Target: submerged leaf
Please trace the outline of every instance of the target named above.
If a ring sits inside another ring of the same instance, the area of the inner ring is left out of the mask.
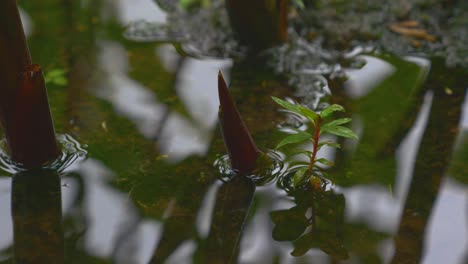
[[[298,143],[303,142],[313,137],[312,136],[312,135],[306,132],[298,132],[300,133],[290,135],[285,138],[277,145],[277,149],[288,144]]]
[[[272,221],[275,225],[272,232],[272,236],[274,240],[279,241],[293,241],[300,237],[306,229],[308,225],[308,220],[305,215],[306,209],[296,206],[289,209],[283,210],[279,210],[271,212],[270,215]]]
[[[306,156],[309,157],[313,154],[312,151],[305,150],[301,149],[298,149],[294,150],[289,154],[294,155],[299,155],[301,154]]]
[[[335,112],[344,112],[345,110],[342,106],[337,104],[335,104],[328,106],[328,107],[321,111],[320,116],[323,120],[324,119],[328,117]]]
[[[333,134],[339,136],[347,138],[358,139],[357,135],[350,129],[342,126],[330,126],[332,127],[327,126],[322,128],[322,132],[325,132]]]
[[[308,168],[309,167],[304,167],[302,168],[301,168],[297,171],[296,172],[293,177],[293,186],[296,187],[302,182],[305,177],[305,173],[307,172]]]

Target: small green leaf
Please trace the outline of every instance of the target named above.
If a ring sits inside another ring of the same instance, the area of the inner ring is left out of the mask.
[[[273,96],[272,97],[273,100],[284,108],[289,110],[299,115],[303,116],[307,118],[312,122],[315,123],[317,120],[319,116],[318,114],[306,107],[299,105],[292,104],[288,102]]]
[[[278,104],[284,108],[289,110],[297,114],[302,115],[301,111],[297,105],[289,103],[289,102],[283,100],[276,97],[272,96],[272,99]]]
[[[315,123],[318,120],[319,116],[318,114],[306,107],[299,105],[299,110],[300,110],[302,115],[308,118],[311,122]]]
[[[324,119],[328,117],[335,112],[344,112],[345,110],[342,106],[337,104],[335,104],[328,106],[328,107],[321,111],[320,116],[323,120]]]
[[[350,118],[339,118],[341,119],[337,119],[329,122],[322,125],[321,127],[332,126],[336,126],[345,124],[350,122],[353,120]]]
[[[305,6],[302,0],[294,0],[294,2],[297,7],[298,8],[302,10],[303,9],[305,9]]]
[[[312,136],[312,135],[306,132],[298,132],[300,133],[290,135],[285,138],[277,145],[277,149],[285,145],[290,144],[303,142],[313,137]]]
[[[305,174],[308,169],[308,167],[303,167],[296,171],[296,172],[293,177],[293,186],[296,187],[303,181]]]
[[[55,84],[59,86],[64,86],[68,85],[68,80],[64,77],[57,77],[54,81]]]
[[[326,127],[322,127],[322,132],[325,132],[333,134],[339,136],[347,138],[358,139],[357,135],[350,129],[342,126],[328,126]]]
[[[48,84],[53,84],[59,86],[64,86],[68,85],[68,80],[66,77],[66,71],[62,69],[54,69],[47,72],[46,73],[44,77],[45,83]]]
[[[337,143],[330,141],[323,141],[325,142],[320,142],[318,146],[320,148],[325,145],[332,147],[339,148],[341,148],[341,145],[338,143]]]
[[[328,160],[324,158],[319,158],[321,159],[318,159],[315,161],[325,165],[330,166],[334,166],[334,163],[333,162]]]

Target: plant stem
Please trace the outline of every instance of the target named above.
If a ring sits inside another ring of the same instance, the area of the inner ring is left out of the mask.
[[[288,26],[288,0],[263,0],[259,1],[245,0],[226,0],[226,6],[231,26],[236,34],[238,39],[241,44],[245,45],[254,53],[284,42],[288,40],[288,34],[287,30]]]
[[[309,166],[308,170],[309,174],[312,174],[316,159],[316,154],[317,156],[319,142],[320,132],[320,128],[319,123],[321,122],[320,118],[317,122],[314,123],[314,127],[313,144],[313,152],[311,157]]]
[[[16,90],[19,84],[18,78],[18,74],[22,72],[26,67],[32,63],[31,58],[24,33],[17,5],[15,0],[2,0],[0,3],[0,85],[0,125],[6,130],[10,129],[13,117],[12,112]],[[9,133],[5,131],[8,137]]]

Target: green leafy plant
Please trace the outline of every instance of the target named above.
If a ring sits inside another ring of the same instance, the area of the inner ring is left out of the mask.
[[[188,10],[194,7],[206,7],[210,5],[212,1],[208,0],[179,0],[179,3],[182,8],[186,10]]]
[[[66,71],[62,69],[52,69],[46,73],[44,77],[46,85],[47,84],[52,84],[58,86],[67,86],[68,84],[68,80],[66,76]]]
[[[317,179],[316,175],[325,175],[325,173],[323,165],[330,166],[334,163],[324,158],[317,158],[317,152],[324,146],[338,148],[342,147],[338,143],[331,141],[320,141],[321,136],[325,134],[332,134],[341,137],[355,139],[359,137],[350,129],[342,125],[352,122],[350,118],[344,118],[332,119],[332,115],[337,112],[345,112],[344,108],[337,104],[330,105],[319,113],[317,113],[304,106],[290,103],[275,97],[271,97],[274,101],[284,108],[294,113],[307,119],[311,124],[308,131],[295,130],[296,133],[291,134],[287,136],[277,145],[277,149],[290,144],[295,144],[304,143],[308,141],[312,142],[313,147],[312,151],[303,149],[297,149],[293,152],[296,154],[304,155],[308,158],[308,162],[302,162],[299,169],[295,173],[293,177],[293,184],[295,188],[305,182],[308,178],[310,183],[314,185]]]

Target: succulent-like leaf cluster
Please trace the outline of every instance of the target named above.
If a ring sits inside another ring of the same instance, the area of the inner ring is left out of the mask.
[[[324,146],[338,148],[342,147],[338,143],[331,141],[320,141],[320,137],[325,134],[332,134],[341,137],[355,139],[359,137],[350,129],[342,125],[352,122],[350,118],[345,118],[331,119],[332,115],[337,112],[345,112],[344,108],[337,104],[330,105],[319,113],[317,113],[304,106],[297,104],[293,104],[275,97],[271,97],[274,101],[284,108],[294,113],[307,119],[311,124],[309,131],[303,131],[295,130],[296,133],[290,134],[280,141],[276,148],[280,148],[290,144],[297,144],[306,142],[310,140],[313,146],[313,151],[298,149],[293,152],[294,154],[305,155],[310,162],[299,164],[299,168],[295,173],[293,177],[293,184],[296,188],[308,180],[313,183],[315,177],[320,175],[325,176],[324,167],[318,164],[329,166],[333,166],[333,162],[323,158],[317,158],[317,152]]]

